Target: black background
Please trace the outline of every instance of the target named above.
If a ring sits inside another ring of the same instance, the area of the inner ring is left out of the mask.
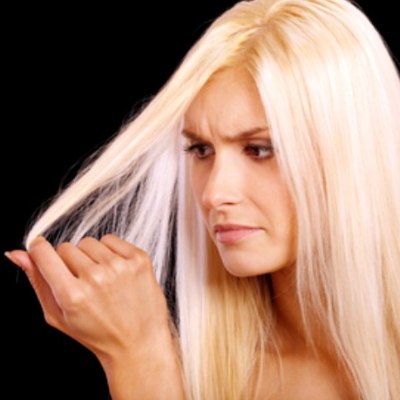
[[[38,207],[57,192],[62,182],[68,181],[80,163],[111,136],[140,104],[150,96],[154,95],[175,69],[184,55],[212,20],[236,1],[204,0],[200,2],[187,2],[179,7],[165,1],[163,7],[149,2],[135,2],[132,11],[125,6],[111,5],[97,6],[89,10],[60,5],[57,9],[32,6],[3,10],[2,22],[2,144],[1,171],[3,212],[0,248],[1,252],[20,247],[23,234],[29,220]],[[1,364],[0,399],[109,399],[104,373],[91,353],[67,337],[45,324],[40,308],[26,277],[4,258],[0,260],[0,284]],[[381,33],[396,57],[400,57],[399,43],[395,32],[398,22],[393,2],[389,0],[369,2],[360,0],[359,3]]]

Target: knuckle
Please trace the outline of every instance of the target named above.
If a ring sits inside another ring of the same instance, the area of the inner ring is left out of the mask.
[[[113,267],[116,266],[116,267],[120,265],[123,261],[123,259],[120,255],[113,253],[115,254],[109,254],[109,256],[107,258],[108,264]]]
[[[129,244],[129,248],[126,249],[126,254],[125,254],[127,259],[132,260],[133,260],[137,257],[138,253],[138,248],[135,248],[133,245]]]
[[[67,252],[68,252],[72,245],[68,242],[63,242],[56,247],[56,252],[60,254],[62,253],[63,254]]]
[[[44,317],[45,321],[48,325],[53,327],[58,328],[59,324],[58,325],[58,321],[53,315],[46,312],[45,314],[44,312]]]
[[[102,242],[107,242],[115,240],[117,237],[116,235],[109,233],[104,235],[103,235],[100,240]]]
[[[115,254],[114,255],[110,255],[107,259],[107,266],[109,270],[118,270],[124,267],[124,259],[121,257]]]
[[[152,261],[148,253],[143,250],[139,250],[141,251],[138,251],[135,257],[135,262],[139,268],[148,268],[152,266]]]
[[[92,243],[94,243],[92,242],[96,240],[95,239],[89,236],[85,236],[87,237],[83,237],[78,243],[78,247],[84,247]]]
[[[116,276],[127,276],[133,272],[134,272],[134,265],[131,260],[121,258],[117,261],[114,262],[111,266],[111,270],[114,274]]]
[[[89,278],[92,283],[93,284],[100,287],[103,286],[105,286],[108,280],[106,274],[100,269],[95,269],[90,273]]]
[[[82,308],[82,306],[85,302],[85,297],[83,292],[79,290],[75,290],[75,291],[69,293],[61,299],[62,307],[66,312],[71,313],[72,313]]]

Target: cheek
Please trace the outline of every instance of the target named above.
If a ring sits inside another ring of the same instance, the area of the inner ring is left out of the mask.
[[[249,182],[249,190],[252,190],[255,202],[257,202],[258,207],[271,223],[276,223],[275,229],[282,225],[287,226],[292,219],[294,207],[285,182],[277,171],[272,170],[255,181]],[[259,183],[263,181],[263,185]]]
[[[254,202],[256,202],[257,206],[265,220],[267,237],[273,247],[279,249],[281,253],[287,255],[284,257],[293,258],[296,250],[297,230],[297,222],[294,204],[287,187],[285,183],[279,174],[272,174],[263,178],[264,185],[254,185],[257,190],[254,194]]]
[[[204,169],[198,166],[194,166],[190,162],[189,169],[190,188],[194,198],[197,204],[204,213],[202,203],[202,198],[207,178],[207,173]]]
[[[277,191],[275,200],[272,225],[273,227],[272,238],[278,242],[281,249],[283,259],[292,264],[296,258],[297,240],[297,228],[296,215],[294,205],[286,187],[282,186]]]

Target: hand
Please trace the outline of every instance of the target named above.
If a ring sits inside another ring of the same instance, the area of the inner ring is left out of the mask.
[[[70,243],[62,243],[56,249],[43,237],[36,238],[32,243],[28,252],[17,250],[7,253],[8,257],[25,271],[41,304],[45,318],[48,323],[76,340],[91,350],[103,364],[112,359],[117,359],[128,352],[132,357],[140,359],[141,355],[156,347],[157,342],[164,332],[169,331],[169,316],[165,298],[154,276],[151,261],[147,253],[131,244],[113,235],[107,235],[98,240],[88,237],[81,240],[77,246]]]

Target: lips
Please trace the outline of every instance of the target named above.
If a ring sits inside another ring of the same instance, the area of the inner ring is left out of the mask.
[[[233,224],[225,224],[223,225],[219,224],[214,226],[214,230],[216,237],[217,241],[223,244],[233,244],[239,241],[244,239],[255,235],[261,232],[263,230],[257,227],[248,226]]]

